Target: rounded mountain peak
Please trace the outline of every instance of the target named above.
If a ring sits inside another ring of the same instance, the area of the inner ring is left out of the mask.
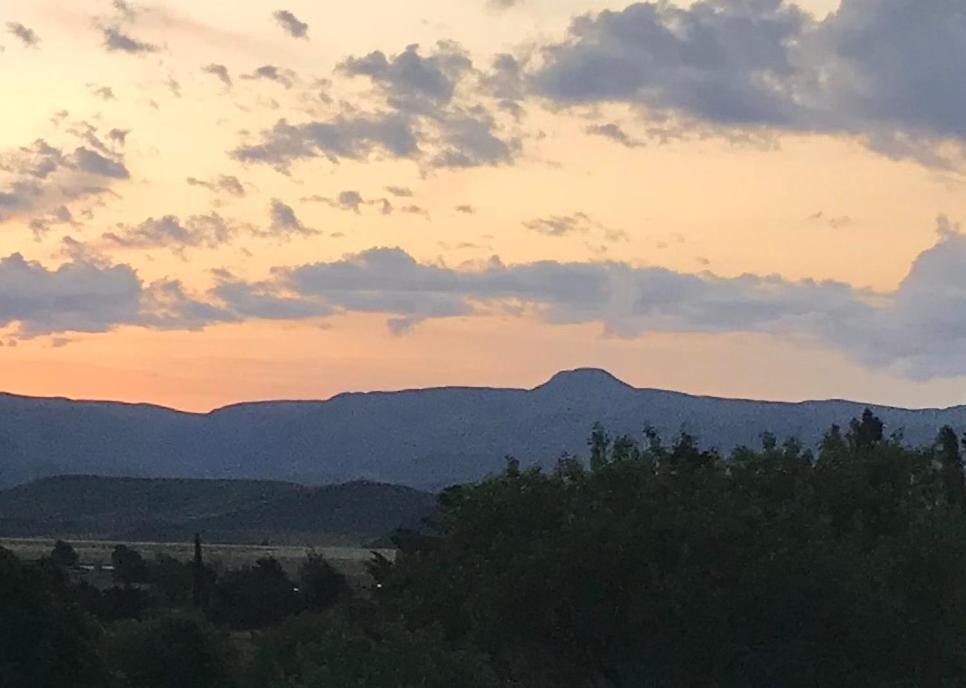
[[[619,389],[633,389],[632,387],[605,370],[596,368],[579,368],[572,370],[562,371],[555,374],[550,380],[535,389],[540,390],[548,390],[558,392],[576,392],[603,391]]]

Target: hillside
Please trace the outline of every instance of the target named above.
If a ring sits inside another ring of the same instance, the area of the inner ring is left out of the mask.
[[[32,537],[36,536],[133,541],[188,541],[199,531],[208,541],[224,543],[323,544],[364,544],[384,537],[396,528],[417,526],[434,508],[434,495],[398,486],[361,482],[321,487],[308,487],[292,483],[255,481],[105,478],[85,476],[51,477],[0,492],[0,537]]]
[[[649,423],[668,439],[684,429],[699,432],[702,443],[728,450],[739,444],[755,445],[762,431],[772,431],[781,437],[793,435],[813,446],[832,423],[844,423],[861,412],[866,404],[843,401],[782,403],[699,397],[674,392],[633,388],[603,371],[587,369],[560,373],[534,389],[447,388],[339,395],[325,402],[266,402],[234,405],[205,414],[188,414],[154,406],[0,395],[0,486],[9,486],[46,476],[66,474],[184,478],[239,478],[325,484],[367,480],[434,490],[453,483],[471,481],[502,468],[506,454],[513,454],[527,464],[551,465],[562,452],[583,453],[592,423],[602,421],[611,433],[639,433]],[[928,442],[944,423],[966,431],[966,408],[908,410],[871,406],[886,423],[888,432],[903,429],[910,443]]]

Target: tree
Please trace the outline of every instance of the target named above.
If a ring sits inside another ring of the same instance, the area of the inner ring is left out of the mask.
[[[110,629],[104,641],[104,654],[109,667],[121,688],[229,688],[234,685],[231,668],[235,663],[233,650],[227,638],[197,618],[174,615],[142,621],[130,621],[117,624]]]
[[[966,516],[944,496],[945,477],[934,448],[912,449],[884,436],[884,424],[869,411],[850,423],[847,436],[831,428],[815,463],[798,442],[767,438],[761,451],[743,448],[725,460],[685,434],[667,451],[654,441],[616,462],[603,451],[599,426],[589,447],[599,456],[595,469],[576,479],[559,470],[548,474],[528,471],[512,479],[502,476],[444,491],[439,500],[439,530],[431,540],[398,553],[395,564],[380,571],[383,584],[376,599],[414,631],[432,633],[436,627],[450,646],[477,648],[490,658],[500,678],[534,688],[636,685],[806,688],[818,685],[962,686],[966,663]],[[946,432],[938,447],[950,450],[956,436]],[[957,465],[949,450],[945,466]]]
[[[271,626],[302,609],[302,601],[292,582],[288,577],[277,560],[270,558],[259,559],[253,566],[227,572],[218,579],[212,600],[212,614],[215,620],[228,624],[234,628],[245,630],[259,629]]]
[[[57,540],[51,552],[50,559],[55,565],[65,568],[71,568],[76,566],[78,562],[78,556],[72,545],[62,540]]]
[[[64,571],[54,565],[23,564],[8,550],[0,548],[0,686],[7,688],[59,688],[66,686],[81,688],[100,688],[105,685],[105,674],[97,652],[99,629],[72,599]]]
[[[944,426],[940,431],[937,438],[937,448],[942,469],[944,493],[947,503],[966,508],[966,478],[962,459],[960,453],[960,446],[959,439],[955,431],[950,426]]]
[[[306,609],[313,611],[321,611],[330,607],[340,600],[345,598],[351,593],[345,576],[335,569],[323,556],[311,552],[300,568],[300,589]]]
[[[870,450],[883,440],[884,423],[867,407],[863,412],[861,419],[852,419],[850,423],[850,430],[846,438],[853,450]]]
[[[139,552],[122,544],[116,546],[111,555],[112,564],[114,569],[113,574],[114,580],[128,587],[136,583],[143,583],[147,581],[147,565]]]
[[[199,609],[207,609],[210,602],[210,598],[211,588],[214,578],[211,571],[206,568],[203,559],[202,544],[200,534],[196,533],[194,539],[194,556],[192,564],[192,602],[195,607]]]

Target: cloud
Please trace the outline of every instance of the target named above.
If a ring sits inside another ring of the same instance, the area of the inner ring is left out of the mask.
[[[301,21],[291,12],[287,10],[278,10],[272,14],[277,24],[290,35],[295,38],[308,39],[308,33],[309,25]]]
[[[104,156],[97,152],[80,146],[74,153],[74,160],[78,169],[93,175],[118,179],[128,179],[131,175],[122,162]]]
[[[414,158],[419,151],[414,124],[410,118],[399,113],[340,115],[330,121],[291,125],[284,119],[279,120],[272,129],[263,133],[261,142],[240,146],[232,152],[233,157],[242,162],[258,162],[271,164],[281,171],[287,171],[292,162],[322,156],[336,163],[341,158],[360,160],[379,150],[401,158]]]
[[[472,69],[472,62],[456,43],[440,42],[435,53],[428,56],[422,56],[416,44],[407,46],[403,52],[388,58],[382,51],[376,51],[360,58],[350,57],[339,65],[339,70],[350,76],[367,76],[384,92],[394,106],[403,109],[418,111],[424,109],[426,100],[439,105],[452,101],[458,81]]]
[[[106,243],[129,249],[143,249],[166,248],[178,255],[183,255],[186,248],[193,247],[204,247],[213,248],[229,242],[238,232],[239,228],[216,213],[212,213],[205,215],[193,215],[183,221],[171,214],[156,219],[151,217],[137,225],[121,225],[116,232],[105,233],[102,238]]]
[[[64,332],[105,332],[122,325],[135,325],[167,329],[194,328],[233,317],[220,306],[198,301],[189,296],[177,281],[163,281],[147,285],[142,283],[133,269],[126,265],[103,265],[83,260],[74,260],[51,270],[16,253],[0,260],[0,326],[17,325],[17,337],[24,338]]]
[[[270,221],[271,235],[276,236],[309,235],[318,233],[317,231],[306,226],[300,221],[292,207],[277,199],[272,199],[269,211]]]
[[[923,378],[966,374],[966,249],[966,237],[947,220],[941,218],[939,241],[915,260],[906,279],[893,292],[875,292],[832,281],[788,280],[776,275],[718,276],[708,272],[687,273],[656,267],[637,267],[614,261],[584,263],[548,261],[507,265],[495,257],[476,267],[453,268],[419,262],[399,248],[375,248],[334,261],[273,270],[273,281],[258,288],[302,301],[310,309],[387,314],[387,324],[398,333],[424,320],[446,317],[465,317],[496,312],[527,313],[553,324],[600,324],[609,334],[633,338],[651,332],[757,332],[816,341],[871,366],[884,367],[910,377]]]
[[[124,52],[130,54],[139,54],[155,52],[159,50],[159,46],[141,41],[122,32],[121,28],[114,26],[106,26],[101,28],[105,48],[109,51],[114,52]]]
[[[455,210],[460,213],[465,214],[471,215],[476,214],[476,209],[472,206],[467,204],[464,204],[456,206]]]
[[[703,126],[726,131],[770,130],[857,136],[871,149],[894,158],[914,158],[926,164],[943,166],[961,161],[966,138],[966,92],[960,86],[960,76],[966,69],[966,16],[957,2],[910,3],[893,0],[842,0],[838,9],[820,22],[791,3],[780,0],[709,0],[684,7],[662,2],[643,2],[576,18],[565,40],[544,46],[541,63],[526,74],[529,91],[558,106],[624,103],[637,108],[647,117],[676,117],[693,129]]]
[[[386,186],[385,190],[392,195],[398,197],[413,197],[413,192],[410,188],[406,187],[396,186]]]
[[[237,197],[244,197],[246,193],[245,187],[237,177],[232,175],[220,175],[208,181],[189,176],[186,181],[189,185],[202,187],[216,193],[225,193]]]
[[[217,77],[227,88],[231,88],[233,84],[228,68],[224,65],[212,63],[202,68],[203,72]]]
[[[20,23],[14,22],[8,22],[6,25],[8,33],[14,36],[21,41],[24,46],[29,47],[37,47],[40,42],[39,36],[31,29]]]
[[[588,215],[582,212],[578,212],[570,215],[554,215],[544,218],[538,218],[523,223],[526,228],[532,231],[549,236],[560,237],[578,233],[585,233],[594,227],[598,226]]]
[[[647,144],[643,142],[635,139],[625,132],[621,126],[615,123],[608,123],[600,125],[590,125],[584,130],[589,134],[607,138],[624,146],[630,148],[640,147]]]
[[[346,102],[340,103],[341,111],[328,118],[294,125],[283,119],[271,129],[262,132],[259,141],[243,144],[232,153],[240,161],[268,163],[287,174],[293,162],[322,156],[335,163],[344,158],[359,160],[378,154],[417,161],[427,167],[470,167],[511,163],[520,148],[519,138],[504,136],[496,119],[484,104],[470,103],[461,88],[476,71],[460,45],[441,40],[430,54],[424,56],[417,45],[409,45],[399,54],[390,56],[378,51],[359,57],[348,57],[336,69],[345,76],[368,78],[372,86],[372,96],[381,102],[374,105],[371,98],[362,108]]]
[[[383,215],[391,215],[394,211],[394,207],[387,198],[371,199],[367,200],[356,190],[346,190],[341,192],[334,198],[318,195],[301,198],[302,202],[322,202],[340,210],[349,211],[360,214],[362,206],[376,206]]]
[[[95,84],[88,84],[88,86],[91,90],[92,95],[105,101],[111,101],[116,99],[113,89],[107,86],[99,86]]]
[[[287,89],[291,88],[297,79],[297,76],[294,71],[282,69],[273,65],[263,65],[250,74],[243,75],[241,79],[252,80],[263,80],[278,83]]]
[[[219,270],[214,288],[203,299],[190,295],[180,283],[168,279],[145,285],[128,265],[114,265],[89,253],[81,243],[65,238],[64,251],[71,260],[53,271],[15,254],[0,261],[0,325],[18,324],[20,337],[72,332],[103,332],[122,325],[183,329],[253,318],[303,319],[345,312],[386,314],[388,327],[399,335],[427,319],[522,313],[550,324],[597,324],[612,336],[636,337],[655,332],[760,332],[787,339],[805,340],[836,350],[863,364],[918,379],[966,375],[966,236],[947,218],[939,218],[937,242],[914,260],[907,275],[893,291],[877,292],[834,281],[791,280],[775,275],[719,276],[709,272],[682,272],[615,261],[583,262],[540,261],[507,265],[497,258],[456,268],[420,262],[399,248],[375,248],[335,260],[273,269],[269,280],[250,283]],[[280,203],[277,221],[284,228],[301,225],[290,208]]]
[[[34,233],[35,237],[39,237],[49,232],[52,226],[66,224],[77,225],[72,214],[68,208],[62,205],[54,209],[45,215],[40,217],[33,218],[29,223],[29,227]]]
[[[39,138],[32,144],[0,152],[0,222],[16,217],[47,214],[78,199],[95,197],[110,194],[112,185],[131,178],[122,153],[126,132],[116,129],[103,134],[90,125],[82,123],[70,128],[66,133],[67,139],[64,145],[55,145]]]

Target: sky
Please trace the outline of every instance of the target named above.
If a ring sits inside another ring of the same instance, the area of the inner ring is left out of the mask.
[[[197,412],[244,400],[326,398],[340,392],[450,385],[533,387],[563,368],[600,367],[635,385],[722,396],[786,400],[841,398],[913,407],[966,404],[966,93],[966,7],[958,0],[721,0],[628,3],[600,0],[359,0],[355,2],[186,0],[4,0],[0,13],[0,215],[0,389],[13,393],[157,403]]]

